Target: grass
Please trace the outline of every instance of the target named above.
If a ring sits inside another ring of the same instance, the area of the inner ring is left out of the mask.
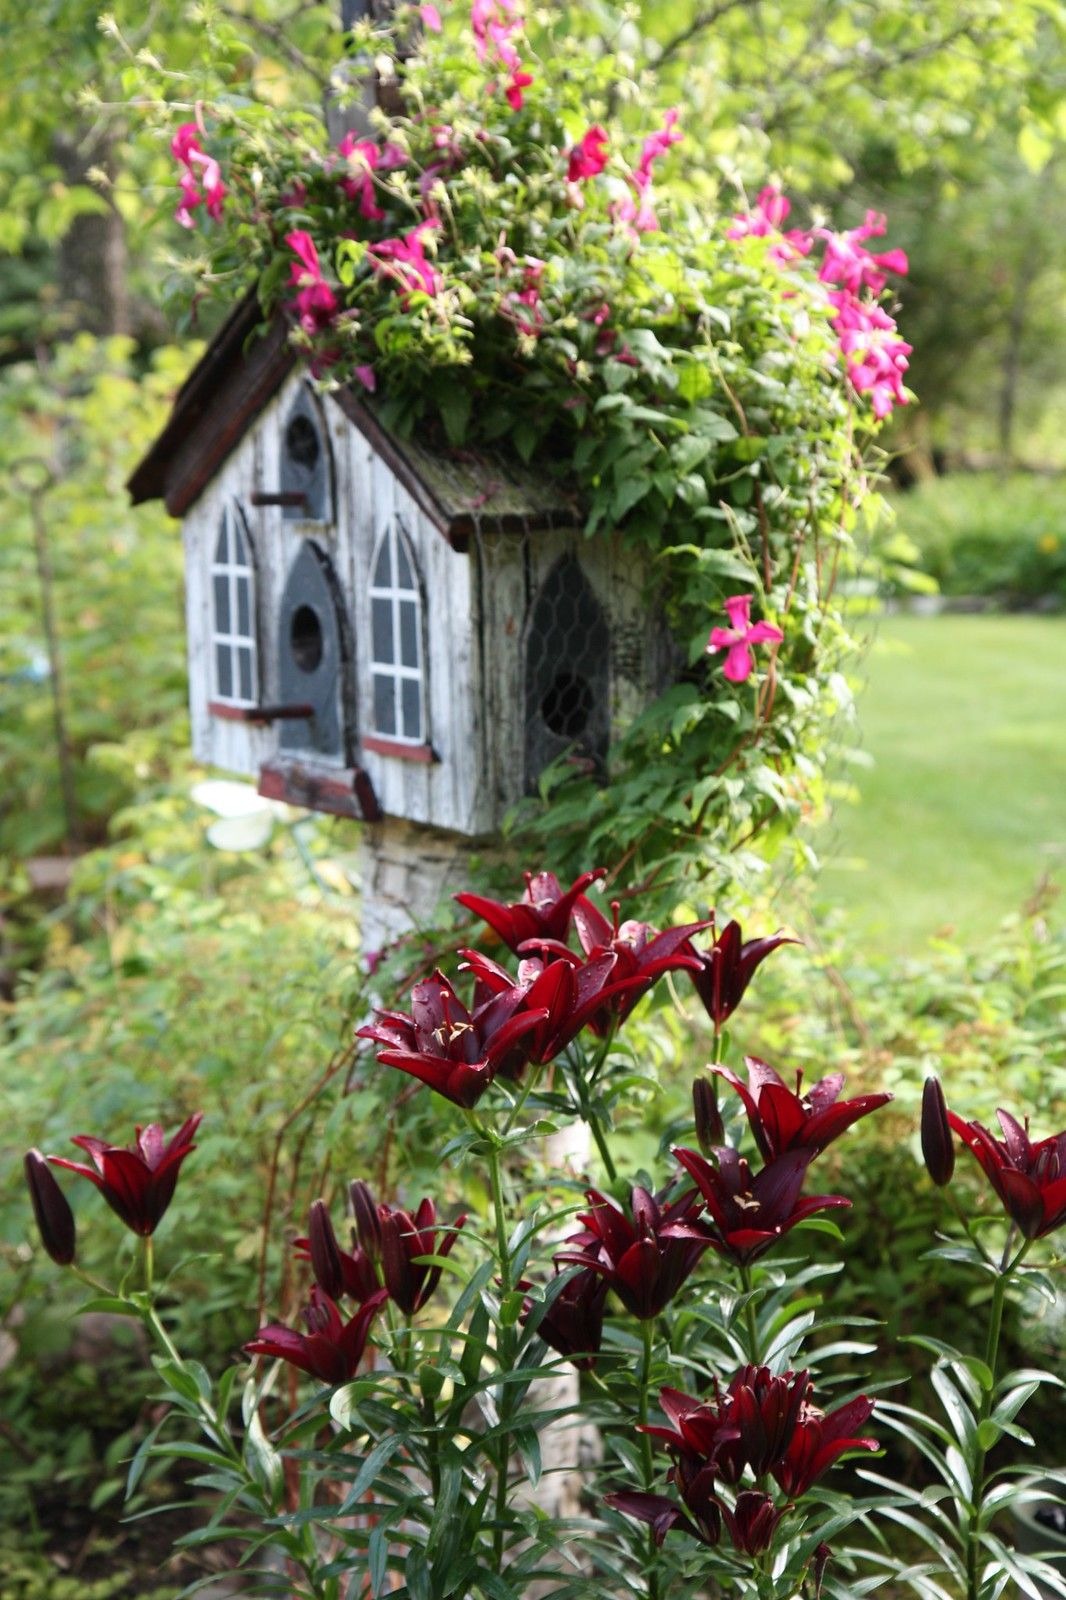
[[[1029,898],[1046,874],[1066,882],[1066,618],[1027,616],[941,616],[929,618],[898,616],[882,620],[868,655],[866,685],[859,699],[860,742],[873,764],[852,774],[861,798],[857,806],[843,806],[815,843],[825,863],[818,898],[842,906],[854,928],[874,948],[892,952],[949,929],[966,943],[977,941]]]

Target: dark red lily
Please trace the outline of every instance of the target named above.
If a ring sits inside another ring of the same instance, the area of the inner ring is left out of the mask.
[[[605,1277],[589,1269],[574,1273],[555,1296],[537,1324],[536,1332],[547,1345],[569,1360],[579,1369],[589,1370],[594,1367],[602,1343],[605,1303],[609,1285]],[[535,1303],[528,1299],[523,1304],[522,1321],[528,1320]]]
[[[694,1080],[692,1092],[694,1119],[697,1140],[704,1155],[710,1156],[715,1149],[725,1143],[725,1132],[717,1097],[716,1085],[712,1079],[700,1077]]]
[[[697,952],[701,966],[693,975],[694,986],[717,1032],[737,1008],[757,968],[780,944],[801,942],[781,933],[755,940],[743,942],[740,924],[733,919],[714,939],[710,949]]]
[[[379,1206],[382,1243],[382,1267],[388,1295],[406,1315],[412,1315],[421,1309],[435,1290],[442,1272],[441,1266],[429,1264],[418,1259],[424,1257],[448,1257],[466,1220],[466,1214],[459,1216],[450,1229],[437,1230],[435,1205],[430,1198],[422,1199],[413,1219],[405,1210]]]
[[[1004,1207],[1025,1239],[1032,1240],[1047,1236],[1066,1222],[1066,1131],[1039,1141],[1031,1141],[1027,1131],[1006,1110],[998,1109],[997,1116],[1004,1137],[1000,1141],[979,1123],[965,1121],[954,1112],[948,1111],[949,1124],[975,1156]]]
[[[336,1304],[316,1286],[311,1288],[310,1303],[302,1312],[309,1332],[302,1334],[278,1324],[265,1325],[243,1348],[249,1354],[283,1359],[327,1385],[336,1385],[349,1381],[354,1377],[364,1353],[371,1323],[389,1296],[382,1288],[359,1307],[351,1319],[345,1322]]]
[[[757,1057],[744,1057],[748,1075],[747,1085],[730,1069],[715,1065],[711,1070],[730,1084],[742,1098],[753,1135],[764,1158],[768,1163],[790,1150],[805,1150],[812,1159],[854,1123],[893,1098],[888,1092],[880,1092],[845,1101],[838,1100],[845,1081],[843,1073],[829,1074],[802,1093],[802,1071],[796,1073],[796,1089],[792,1090],[772,1067]]]
[[[311,1207],[308,1237],[295,1239],[294,1246],[299,1258],[310,1261],[316,1284],[330,1299],[338,1302],[345,1293],[361,1305],[376,1293],[380,1286],[374,1262],[354,1240],[351,1251],[342,1248],[337,1239],[327,1208],[322,1200],[317,1200]]]
[[[128,1227],[141,1236],[149,1236],[155,1231],[173,1196],[181,1164],[194,1148],[193,1140],[203,1114],[198,1112],[189,1118],[168,1142],[160,1125],[152,1124],[137,1129],[134,1148],[116,1147],[92,1136],[80,1135],[71,1140],[91,1156],[92,1167],[64,1158],[49,1155],[49,1162],[87,1177],[100,1190],[107,1202]]]
[[[522,1040],[521,1048],[529,1060],[544,1064],[554,1059],[586,1025],[598,1032],[597,1019],[608,1014],[611,1006],[642,980],[636,975],[618,976],[619,963],[614,954],[608,951],[586,961],[562,946],[549,947],[538,945],[545,954],[525,955],[520,963],[517,978],[482,953],[463,949],[464,969],[473,973],[475,980],[475,1013],[492,999],[519,994],[517,1016],[539,1011],[541,1019]]]
[[[721,1535],[721,1504],[713,1494],[714,1483],[712,1470],[705,1468],[697,1471],[687,1485],[689,1499],[698,1509],[691,1520],[676,1502],[664,1495],[637,1491],[621,1491],[604,1495],[605,1502],[620,1511],[650,1525],[657,1545],[661,1546],[667,1533],[674,1528],[689,1534],[708,1546],[717,1546]]]
[[[874,1402],[863,1395],[827,1414],[806,1403],[782,1459],[770,1470],[787,1497],[797,1498],[805,1494],[840,1456],[851,1450],[878,1450],[878,1443],[874,1438],[856,1436],[873,1411]]]
[[[469,1109],[475,1105],[500,1071],[516,1069],[527,1057],[519,1042],[545,1019],[545,1011],[522,1009],[523,994],[520,990],[495,995],[470,1013],[458,998],[449,982],[439,971],[432,978],[414,986],[411,993],[412,1015],[381,1011],[377,1022],[358,1029],[358,1037],[372,1039],[387,1047],[378,1052],[378,1061],[413,1075],[456,1105]]]
[[[459,894],[454,897],[458,903],[486,922],[516,954],[523,942],[537,938],[566,942],[575,903],[590,884],[606,875],[606,869],[602,868],[581,874],[565,892],[552,872],[525,873],[526,889],[520,902],[507,904],[472,893]]]
[[[602,1276],[633,1315],[643,1320],[655,1317],[666,1307],[695,1267],[712,1240],[692,1225],[699,1210],[699,1200],[690,1190],[675,1201],[667,1201],[668,1190],[654,1196],[639,1186],[632,1188],[629,1216],[617,1203],[593,1189],[586,1191],[591,1210],[578,1216],[586,1231],[582,1242],[568,1241],[571,1247],[557,1254],[555,1261],[576,1264]]]
[[[76,1226],[72,1210],[57,1182],[44,1155],[38,1149],[31,1149],[24,1157],[24,1168],[37,1227],[45,1250],[56,1264],[63,1266],[73,1264],[76,1252]]]
[[[621,985],[588,1020],[594,1033],[605,1035],[626,1018],[659,976],[669,971],[686,970],[696,973],[700,970],[700,958],[691,945],[692,936],[710,925],[703,921],[659,931],[650,925],[634,920],[619,923],[620,903],[612,902],[613,923],[609,920],[583,895],[574,907],[574,922],[583,951],[590,962],[609,953],[615,955],[616,963],[612,976],[612,985]]]
[[[723,1500],[720,1507],[721,1514],[735,1550],[739,1553],[755,1556],[770,1548],[777,1527],[787,1509],[787,1505],[776,1506],[772,1498],[762,1491],[747,1489],[738,1493],[733,1509]]]
[[[955,1156],[954,1144],[942,1087],[934,1075],[924,1081],[921,1120],[921,1145],[924,1162],[934,1184],[944,1186],[949,1182],[954,1172]]]
[[[716,1476],[729,1485],[739,1484],[747,1467],[759,1478],[781,1460],[812,1389],[808,1372],[773,1375],[766,1366],[746,1365],[735,1374],[726,1391],[712,1401],[696,1399],[670,1387],[660,1391],[660,1404],[668,1420],[668,1426],[649,1424],[641,1429],[677,1452],[714,1468]]]
[[[375,1262],[381,1259],[381,1229],[378,1208],[368,1184],[363,1180],[353,1180],[349,1185],[349,1201],[354,1221],[357,1240],[360,1248]]]
[[[797,1148],[772,1161],[753,1176],[748,1162],[729,1146],[716,1149],[713,1163],[694,1151],[675,1147],[673,1154],[697,1184],[712,1223],[706,1238],[715,1251],[743,1267],[761,1256],[798,1223],[821,1210],[851,1206],[843,1196],[799,1196],[812,1152]]]

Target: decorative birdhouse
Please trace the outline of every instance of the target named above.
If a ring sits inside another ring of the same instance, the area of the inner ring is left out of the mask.
[[[584,537],[576,508],[547,472],[463,451],[435,452],[386,432],[370,407],[347,388],[320,396],[299,367],[282,321],[254,339],[261,314],[251,298],[232,314],[185,383],[164,430],[129,481],[134,503],[159,497],[184,524],[193,752],[206,764],[255,777],[264,795],[369,823],[364,937],[372,948],[377,900],[382,937],[429,912],[459,852],[496,832],[507,810],[561,757],[602,768],[610,739],[662,682],[663,637],[646,600],[647,567],[612,536]]]

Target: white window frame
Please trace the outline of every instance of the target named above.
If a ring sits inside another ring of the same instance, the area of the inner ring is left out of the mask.
[[[370,727],[375,737],[414,747],[428,744],[425,649],[423,635],[423,604],[418,571],[411,543],[398,517],[391,520],[375,546],[370,569],[371,579],[368,591],[370,610]],[[378,660],[374,650],[374,602],[389,604],[391,612],[393,659],[389,661]],[[415,635],[418,663],[416,667],[406,666],[401,659],[400,602],[415,606]],[[395,731],[389,732],[377,726],[375,678],[385,677],[391,680]],[[405,681],[417,683],[419,694],[419,732],[413,736],[403,732],[402,686]],[[382,552],[388,546],[391,580],[387,586],[375,582]],[[398,553],[402,546],[412,581],[411,588],[400,588]]]
[[[259,656],[256,625],[256,577],[250,535],[244,518],[237,506],[227,505],[215,537],[209,569],[209,582],[211,673],[215,700],[220,704],[238,707],[253,707],[259,704]],[[228,632],[219,629],[216,605],[216,581],[219,577],[227,583],[230,626]],[[240,691],[239,655],[244,651],[250,652],[251,672],[251,696],[247,699]],[[249,632],[245,634],[236,631],[239,617],[238,590],[242,582],[247,584]],[[228,652],[232,687],[229,693],[223,692],[219,679],[219,651]],[[223,528],[228,532],[228,555],[226,561],[218,561],[218,550]]]

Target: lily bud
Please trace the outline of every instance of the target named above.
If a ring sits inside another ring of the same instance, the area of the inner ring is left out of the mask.
[[[718,1103],[715,1080],[701,1077],[694,1080],[692,1093],[696,1134],[701,1151],[708,1156],[725,1142],[724,1128]]]
[[[374,1261],[380,1260],[382,1251],[382,1232],[378,1209],[368,1185],[362,1180],[353,1180],[349,1186],[349,1199],[354,1219],[358,1243],[366,1254]]]
[[[38,1149],[32,1149],[24,1157],[24,1167],[35,1218],[44,1248],[55,1263],[64,1266],[74,1263],[76,1248],[76,1230],[74,1217],[70,1206],[58,1184],[44,1155]]]
[[[921,1147],[925,1164],[934,1184],[944,1186],[950,1181],[954,1170],[955,1152],[944,1094],[938,1078],[932,1076],[926,1079],[923,1091],[921,1123]]]
[[[328,1210],[323,1200],[319,1199],[312,1204],[309,1220],[309,1251],[315,1281],[321,1290],[333,1300],[339,1300],[344,1291],[344,1278],[340,1251]]]

